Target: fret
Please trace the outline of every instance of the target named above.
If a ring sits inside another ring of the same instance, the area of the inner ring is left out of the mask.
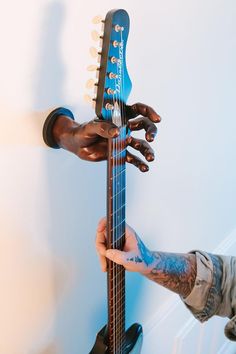
[[[115,305],[111,305],[111,309],[112,308],[115,306],[119,305],[120,307],[124,305],[125,293],[124,291],[116,302],[116,304]]]
[[[118,318],[117,313],[113,316],[112,321],[112,322],[116,324],[117,327],[123,323],[124,323],[123,319],[121,318],[123,318],[125,314],[125,310],[123,307],[123,309],[119,311],[120,316],[119,317],[118,319],[117,316]]]
[[[112,199],[116,198],[119,194],[123,193],[123,195],[121,196],[121,200],[124,195],[125,198],[125,193],[122,192],[125,192],[126,188],[124,186],[123,188],[114,194],[112,195],[111,199]]]
[[[115,335],[115,334],[113,331],[110,336],[110,337],[112,340],[116,338]],[[125,335],[121,334],[121,340],[124,339],[125,339]],[[123,326],[123,323],[122,324]]]
[[[112,295],[113,298],[122,297],[122,296],[125,297],[125,293],[124,289],[125,291],[124,285],[125,287],[125,283],[123,284],[122,285],[122,286],[115,285],[115,284],[111,287]]]
[[[120,295],[124,290],[124,288],[123,288],[125,284],[125,282],[119,281],[117,282],[115,283],[117,284],[112,284],[111,288],[113,292],[113,296],[114,295],[114,291],[119,297],[119,293]]]
[[[117,238],[113,243],[112,241],[112,245],[113,245],[121,240],[123,240],[121,239],[125,237],[125,231],[120,235],[119,236],[121,237]],[[114,246],[113,248],[115,248]]]
[[[123,157],[122,156],[122,154],[124,154],[123,158],[125,158],[126,154],[126,148],[118,151],[114,150],[113,149],[113,153],[112,156],[113,160],[119,156]]]
[[[113,239],[110,245],[110,248],[117,249],[121,250],[121,246],[123,246],[125,230],[125,223],[115,232],[114,233],[112,236]]]
[[[114,210],[114,212],[110,215],[113,217],[113,221],[116,217],[116,222],[117,222],[121,221],[119,219],[125,220],[125,202],[124,204],[119,207],[119,208]]]
[[[123,325],[125,321],[123,319],[125,314],[125,310],[124,308],[121,310],[117,312],[119,312],[120,316],[118,316],[118,313],[113,313],[113,315],[111,315],[111,322],[117,325],[115,326],[118,327],[118,326],[121,327],[122,323]]]
[[[125,220],[124,218],[122,221],[121,219],[121,222],[113,228],[110,230],[112,231],[116,230],[118,228],[122,225],[124,224]]]
[[[121,271],[123,271],[123,275],[125,271],[124,266],[122,270],[121,268],[119,275],[117,272],[117,274],[113,274],[113,277],[117,276],[115,277],[118,278],[116,277],[121,276],[120,280],[118,281],[121,282],[123,278],[121,275],[122,275]],[[123,284],[118,284],[120,285],[120,289]]]
[[[124,204],[125,202],[126,197],[125,192],[125,183],[124,181],[120,181],[119,184],[113,185],[111,198],[113,202],[113,205],[122,204],[120,203]],[[122,190],[122,194],[121,192]]]
[[[124,270],[125,271],[123,266],[122,265],[122,269],[118,270],[116,274],[115,276],[114,274],[114,278],[116,276],[122,275],[120,274],[123,274]],[[114,269],[111,269],[112,272]],[[117,263],[112,263],[115,264]]]
[[[120,176],[124,174],[126,170],[126,168],[122,169],[121,172],[120,170],[118,174],[113,175],[110,179],[113,180]]]
[[[122,250],[121,247],[122,245],[123,247],[123,243],[125,239],[124,240],[124,236],[120,237],[117,241],[115,241],[111,244],[111,248],[114,249]]]
[[[113,276],[113,280],[117,282],[118,280],[120,283],[120,278],[118,277],[122,276],[123,273],[121,272],[119,273],[118,273],[114,275]],[[123,284],[122,285],[123,287]]]

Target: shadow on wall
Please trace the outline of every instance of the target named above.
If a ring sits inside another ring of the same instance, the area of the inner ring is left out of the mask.
[[[68,279],[72,280],[70,288],[59,308],[55,320],[55,337],[63,353],[75,354],[88,352],[92,346],[97,332],[106,322],[106,277],[100,270],[94,246],[95,233],[97,222],[105,213],[106,207],[105,203],[106,179],[106,163],[93,164],[79,160],[76,156],[62,150],[50,150],[45,147],[45,171],[48,189],[48,199],[50,214],[50,220],[48,230],[48,239],[51,246],[52,254],[64,262],[68,270]],[[65,5],[61,2],[53,2],[46,9],[45,18],[41,27],[42,33],[40,42],[37,69],[37,81],[34,93],[34,108],[39,110],[58,105],[64,105],[63,91],[65,71],[61,57],[61,35],[65,19]],[[137,295],[143,283],[133,276],[133,285],[129,286],[128,303],[128,321],[135,320],[136,307],[138,299]],[[86,108],[81,107],[86,118]]]

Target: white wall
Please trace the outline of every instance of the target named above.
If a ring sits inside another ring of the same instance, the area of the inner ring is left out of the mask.
[[[221,249],[229,253],[235,251],[234,242],[227,242],[230,233],[235,227],[236,174],[235,161],[235,112],[236,53],[235,32],[236,5],[233,0],[162,0],[140,2],[132,0],[89,2],[75,1],[24,0],[3,2],[0,6],[1,79],[0,94],[1,103],[0,156],[0,196],[0,283],[1,287],[0,306],[0,354],[83,354],[88,352],[94,341],[96,332],[106,321],[106,277],[100,271],[94,248],[94,237],[97,221],[105,212],[105,163],[95,164],[86,163],[61,150],[51,150],[44,146],[41,135],[42,123],[49,111],[56,106],[63,105],[71,108],[79,121],[91,120],[95,113],[82,102],[85,81],[90,77],[85,68],[90,62],[88,50],[91,45],[90,32],[93,27],[90,21],[95,14],[104,14],[111,8],[126,8],[131,18],[131,30],[128,45],[127,59],[133,86],[130,102],[142,101],[154,106],[163,118],[155,148],[157,157],[148,174],[143,175],[132,167],[128,168],[128,201],[127,219],[152,249],[183,252],[196,248],[212,251],[226,240],[227,247]],[[191,339],[194,334],[198,345],[197,353],[205,354],[209,350],[198,335],[199,325],[193,326],[188,312],[178,301],[176,296],[137,275],[127,274],[127,322],[141,321],[145,330],[143,354],[193,353],[190,340],[184,341],[180,350],[180,326],[189,321],[190,326],[185,337]],[[216,319],[219,327],[214,327],[214,320],[203,327],[221,334],[217,350],[221,353],[230,353],[222,335],[224,320]]]

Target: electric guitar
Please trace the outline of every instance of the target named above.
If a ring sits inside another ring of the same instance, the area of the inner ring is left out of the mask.
[[[101,41],[101,49],[98,53],[100,67],[91,66],[87,69],[97,71],[97,81],[95,85],[97,92],[96,98],[94,98],[96,115],[101,119],[111,121],[120,128],[120,134],[117,138],[109,139],[108,144],[107,175],[107,247],[122,250],[125,240],[125,231],[126,167],[125,163],[126,157],[126,138],[128,134],[126,112],[126,103],[131,90],[132,85],[127,71],[126,62],[126,46],[129,30],[129,17],[127,12],[122,9],[108,11],[103,23],[104,31],[101,36],[95,30],[92,33],[93,38]],[[123,267],[108,260],[107,273],[108,313],[108,322],[106,326],[102,328],[97,335],[95,343],[89,354],[137,354],[141,352],[142,338],[142,326],[136,323],[126,330],[125,325],[125,271]],[[94,18],[94,23],[100,23],[100,18]],[[91,54],[96,54],[95,48],[91,48]],[[89,80],[87,87],[91,87],[91,80]]]

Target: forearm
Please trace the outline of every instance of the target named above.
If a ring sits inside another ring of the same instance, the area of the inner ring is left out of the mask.
[[[75,149],[74,148],[74,130],[79,127],[79,124],[73,120],[65,116],[59,116],[55,122],[53,126],[52,133],[53,137],[56,142],[60,147],[72,152],[76,153]]]
[[[196,256],[193,254],[182,254],[159,252],[152,252],[153,257],[153,261],[147,273],[145,273],[145,276],[157,283],[182,296],[187,297],[190,293],[194,286],[197,271]]]

